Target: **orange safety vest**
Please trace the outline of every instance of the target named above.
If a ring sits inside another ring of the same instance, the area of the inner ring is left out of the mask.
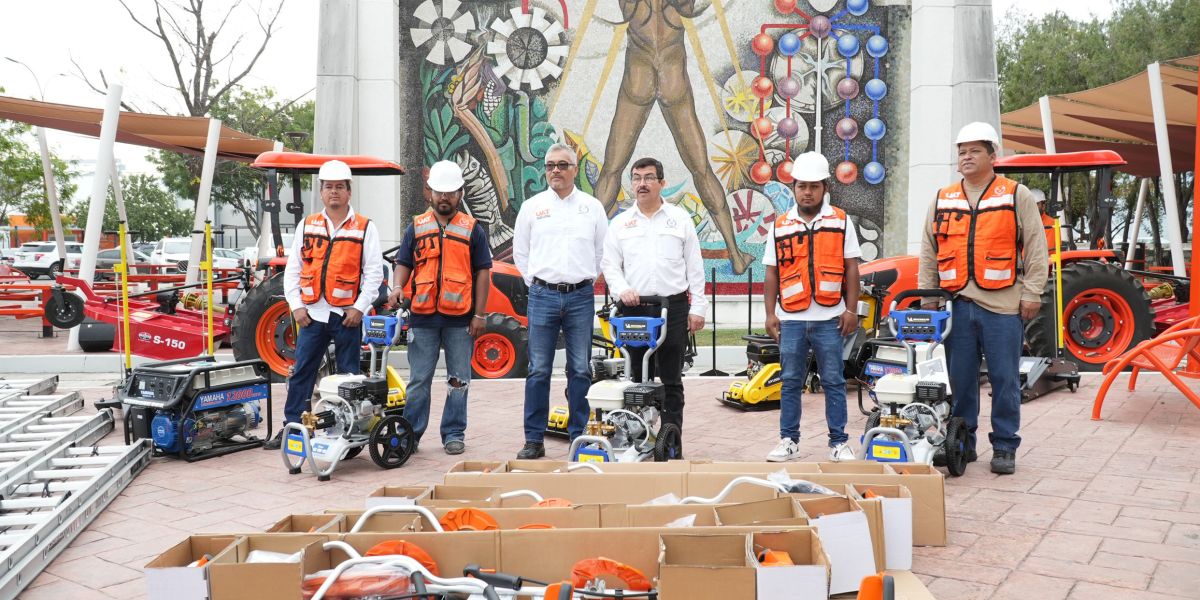
[[[300,278],[301,299],[306,304],[313,304],[324,298],[329,305],[336,307],[351,307],[358,298],[362,275],[363,251],[365,232],[370,220],[357,213],[330,237],[323,213],[316,213],[304,219],[301,273]]]
[[[968,281],[973,281],[984,290],[996,290],[1014,285],[1017,279],[1018,254],[1020,249],[1015,198],[1018,182],[996,175],[979,199],[975,209],[971,208],[961,182],[941,189],[937,197],[933,228],[938,263],[937,267],[941,288],[955,293],[964,288]]]
[[[800,312],[808,309],[813,301],[822,306],[835,306],[841,301],[845,267],[844,256],[844,244],[848,221],[845,211],[832,206],[833,215],[819,216],[808,226],[798,219],[792,219],[789,212],[777,217],[774,224],[775,250],[779,282],[780,305],[786,312]]]
[[[473,274],[470,247],[471,236],[477,220],[461,211],[442,229],[433,212],[428,211],[414,218],[414,266],[412,278],[413,285],[411,311],[416,314],[431,314],[438,313],[449,316],[465,315],[472,310],[473,296]]]
[[[1049,254],[1053,255],[1055,250],[1055,220],[1051,217],[1043,213],[1041,215],[1041,219],[1046,239],[1047,247]]]

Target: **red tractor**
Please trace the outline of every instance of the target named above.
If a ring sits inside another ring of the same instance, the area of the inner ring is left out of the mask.
[[[252,166],[267,171],[268,193],[263,205],[264,213],[270,214],[273,256],[260,259],[257,269],[264,271],[261,282],[251,287],[240,299],[234,310],[232,344],[236,360],[261,358],[268,364],[276,381],[284,381],[294,360],[295,330],[283,291],[283,269],[286,264],[285,245],[279,223],[280,206],[279,179],[280,174],[290,174],[293,200],[284,207],[299,223],[304,215],[304,205],[301,199],[301,176],[315,174],[327,160],[337,159],[347,163],[355,175],[403,175],[404,169],[395,163],[367,156],[325,156],[294,152],[267,152],[258,156]],[[526,311],[527,287],[516,268],[511,264],[495,262],[491,274],[492,286],[488,300],[486,333],[477,340],[472,362],[475,375],[483,378],[524,377],[527,369],[526,349],[528,336]]]
[[[1112,248],[1111,217],[1116,201],[1112,194],[1112,169],[1127,163],[1114,151],[1090,151],[1048,155],[1028,154],[999,158],[995,164],[995,170],[1020,181],[1023,175],[1049,175],[1047,215],[1059,214],[1064,206],[1058,194],[1059,183],[1063,175],[1080,172],[1094,173],[1095,191],[1088,203],[1080,239],[1064,239],[1061,252],[1063,314],[1060,320],[1055,319],[1055,278],[1052,259],[1051,276],[1042,297],[1042,312],[1025,326],[1027,355],[1053,357],[1056,349],[1055,322],[1063,323],[1064,357],[1077,363],[1081,371],[1100,371],[1106,363],[1187,314],[1187,280],[1149,271],[1124,269],[1124,258]],[[877,280],[886,282],[887,293],[878,310],[884,313],[897,292],[917,288],[918,257],[900,256],[869,262],[860,269],[866,285]],[[1175,289],[1175,298],[1151,301],[1146,291],[1150,280],[1170,281]]]

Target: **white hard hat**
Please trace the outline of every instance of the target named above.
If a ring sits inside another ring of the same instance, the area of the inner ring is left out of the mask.
[[[972,122],[962,127],[959,132],[955,143],[956,145],[971,142],[985,141],[991,143],[994,148],[999,146],[999,137],[994,129],[990,124],[983,122]]]
[[[1041,203],[1046,202],[1047,199],[1045,194],[1042,190],[1035,188],[1030,188],[1031,194],[1036,203]]]
[[[430,167],[427,182],[429,187],[433,190],[439,192],[452,192],[461,189],[464,185],[463,172],[457,163],[450,161],[440,161],[435,163]]]
[[[331,160],[326,162],[319,168],[318,179],[324,181],[335,181],[350,180],[352,177],[351,170],[347,164],[339,160]]]
[[[823,181],[830,178],[830,166],[828,161],[823,154],[816,152],[806,152],[796,157],[793,163],[790,173],[793,179],[800,181],[810,182]]]

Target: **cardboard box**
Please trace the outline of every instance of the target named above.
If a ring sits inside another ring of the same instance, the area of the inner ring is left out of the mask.
[[[683,519],[691,518],[690,527],[716,527],[718,523],[712,505],[606,505],[614,507],[602,514],[602,527],[649,527],[664,528]],[[619,512],[620,518],[616,518]]]
[[[562,473],[448,473],[445,477],[447,482],[462,486],[493,486],[504,492],[515,490],[532,490],[544,497],[564,498],[576,504],[606,504],[611,503],[642,504],[668,494],[682,497],[686,495],[686,472],[601,474],[581,472]]]
[[[374,508],[383,510],[375,513],[360,527],[360,531],[387,532],[399,533],[432,530],[433,526],[427,522],[423,516],[410,512],[388,512],[387,509],[405,510],[405,506],[383,506]],[[357,509],[328,509],[325,513],[341,515],[344,520],[342,533],[349,533],[358,525],[366,511]]]
[[[210,598],[208,575],[208,569],[201,567],[189,567],[190,564],[206,556],[215,557],[237,541],[240,537],[225,535],[216,536],[206,535],[194,535],[169,548],[144,566],[149,600],[206,600]]]
[[[365,507],[369,509],[378,506],[401,505],[416,505],[417,501],[428,496],[431,488],[427,487],[404,486],[404,487],[385,486],[372,491],[366,498]]]
[[[875,573],[875,557],[867,518],[860,505],[852,498],[839,497],[833,498],[802,500],[797,502],[808,516],[809,522],[817,531],[831,568],[829,594],[857,591],[863,577]]]
[[[779,600],[799,598],[827,598],[827,565],[817,537],[811,530],[795,530],[786,532],[742,534],[664,534],[660,536],[661,544],[659,576],[659,590],[664,598],[686,598],[690,600],[741,598],[753,598],[759,600]],[[761,566],[755,557],[755,549],[761,547],[788,553],[794,564],[790,566]]]
[[[807,516],[795,499],[788,497],[780,497],[775,499],[746,503],[719,506],[712,508],[718,524],[724,526],[755,525],[784,525],[805,526],[809,524]]]
[[[505,461],[459,461],[450,468],[447,472],[467,473],[482,473],[505,472]]]
[[[429,489],[429,494],[418,499],[416,504],[429,508],[449,508],[472,507],[479,508],[500,506],[499,488],[495,487],[452,485],[434,485]]]
[[[241,537],[212,560],[209,566],[210,588],[213,600],[294,600],[300,596],[299,592],[305,575],[330,568],[332,563],[322,545],[331,538],[325,535],[307,534],[258,534]],[[286,563],[248,563],[251,551],[260,550],[285,554],[300,553],[299,561]]]
[[[770,473],[782,470],[792,474],[817,473],[821,471],[818,463],[797,462],[773,463],[719,462],[708,462],[706,463],[692,463],[690,471],[695,473],[708,472],[718,473],[745,472],[753,472]],[[747,469],[748,465],[755,468]]]
[[[870,474],[874,475],[893,474],[895,473],[888,463],[877,462],[875,461],[857,461],[829,462],[817,463],[821,473],[840,474]]]
[[[437,565],[441,576],[450,577],[461,576],[466,565],[477,564],[487,569],[500,569],[499,546],[499,531],[474,532],[464,531],[451,533],[421,532],[399,534],[391,533],[363,533],[342,535],[340,539],[364,555],[376,545],[385,542],[400,540],[415,544],[428,553]],[[336,564],[347,558],[346,554],[336,549],[329,552],[331,564]]]
[[[289,515],[282,518],[266,530],[267,533],[343,533],[349,530],[349,525],[346,524],[343,514],[305,514],[301,515]]]
[[[858,484],[849,487],[855,495],[855,499],[863,508],[868,517],[875,549],[877,570],[910,570],[912,566],[912,538],[913,530],[912,507],[912,499],[907,487],[896,485],[880,485]],[[864,498],[869,494],[874,494],[876,498]]]

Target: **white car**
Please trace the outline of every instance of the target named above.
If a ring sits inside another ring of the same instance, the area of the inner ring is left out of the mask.
[[[157,243],[150,255],[151,264],[162,265],[175,265],[179,272],[185,272],[191,249],[191,238],[181,237],[179,238],[165,238]],[[238,251],[222,248],[214,248],[213,256],[214,267],[218,269],[237,269],[242,267],[242,259]]]
[[[253,269],[257,267],[258,257],[258,246],[250,246],[241,250],[241,254],[244,260],[245,264]],[[294,233],[282,233],[284,256],[288,255],[294,240]]]
[[[36,244],[23,244],[16,254],[13,266],[35,279],[45,274],[52,279],[63,273],[64,267],[63,261],[59,259],[57,245],[53,242],[44,242]],[[82,244],[77,242],[66,242],[66,263],[65,268],[75,269],[79,267],[82,256]]]

